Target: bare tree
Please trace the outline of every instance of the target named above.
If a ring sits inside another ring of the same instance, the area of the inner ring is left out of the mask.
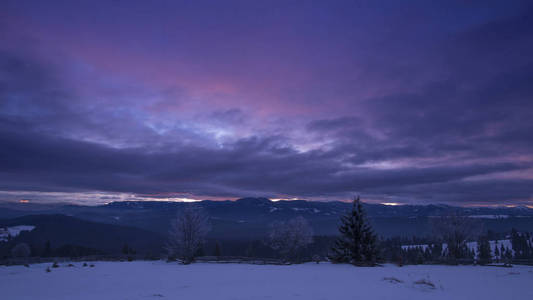
[[[169,240],[166,247],[169,257],[174,257],[182,260],[183,263],[187,264],[193,261],[196,253],[201,247],[210,228],[208,220],[208,217],[200,207],[195,205],[186,205],[182,211],[178,212],[177,217],[172,221],[169,233]]]
[[[313,230],[305,218],[299,216],[288,221],[277,221],[272,224],[268,237],[268,244],[271,248],[280,252],[284,259],[289,259],[294,257],[300,249],[305,247],[313,242]]]
[[[447,254],[450,259],[455,260],[466,257],[468,251],[466,244],[467,241],[478,237],[482,230],[482,223],[477,219],[471,218],[467,216],[462,216],[455,214],[447,216],[433,218],[431,221],[431,225],[434,232],[437,236],[441,238],[443,242],[447,243]]]

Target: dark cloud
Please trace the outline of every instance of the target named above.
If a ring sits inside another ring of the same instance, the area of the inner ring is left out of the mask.
[[[177,9],[171,1],[143,10],[145,4],[134,2],[126,8],[119,1],[108,7],[85,2],[86,9],[30,6],[8,1],[7,29],[0,28],[0,33],[15,44],[0,47],[0,191],[85,193],[104,192],[100,199],[119,199],[112,193],[131,193],[139,195],[198,195],[214,197],[284,196],[337,199],[360,193],[373,199],[394,199],[400,202],[445,202],[457,204],[510,203],[528,204],[532,197],[533,151],[533,87],[533,32],[531,9],[519,2],[509,5],[454,1],[430,4],[424,1],[413,5],[341,2],[329,6],[285,4],[274,7],[262,4],[219,5],[212,11],[193,5]],[[9,34],[14,27],[31,35],[36,23],[43,28],[33,37],[40,42],[28,43]],[[72,10],[76,12],[71,27],[55,22]],[[183,18],[175,17],[170,11],[184,14]]]
[[[75,141],[40,135],[1,131],[0,138],[3,146],[0,151],[1,190],[38,190],[131,192],[140,194],[161,193],[194,193],[214,196],[248,194],[280,194],[307,196],[341,196],[356,192],[379,194],[380,189],[387,191],[394,187],[401,193],[406,187],[417,186],[424,190],[424,186],[458,181],[468,177],[522,169],[531,165],[526,166],[510,163],[493,163],[416,168],[406,167],[390,170],[345,167],[338,160],[321,158],[317,153],[299,153],[293,150],[281,148],[276,144],[277,139],[273,138],[266,141],[256,138],[239,142],[224,150],[189,147],[185,147],[176,152],[160,153],[147,153],[146,149],[115,149],[91,143]],[[461,193],[460,189],[456,190],[451,189],[446,193]],[[419,194],[415,192],[410,196],[418,198]]]

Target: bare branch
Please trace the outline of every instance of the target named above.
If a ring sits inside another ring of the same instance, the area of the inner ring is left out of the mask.
[[[182,211],[178,213],[176,219],[171,223],[171,227],[169,233],[169,240],[166,249],[168,252],[169,257],[174,257],[182,259],[184,263],[189,263],[193,261],[196,253],[201,247],[210,228],[208,220],[208,217],[200,207],[193,205],[187,205]]]

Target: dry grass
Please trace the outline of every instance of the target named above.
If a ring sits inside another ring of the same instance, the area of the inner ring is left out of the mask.
[[[418,285],[422,285],[428,287],[432,289],[434,289],[436,288],[435,284],[428,280],[424,279],[420,279],[420,280],[414,282],[414,284]]]
[[[403,283],[403,281],[397,278],[393,277],[384,277],[383,280],[386,281],[390,282],[391,283]]]

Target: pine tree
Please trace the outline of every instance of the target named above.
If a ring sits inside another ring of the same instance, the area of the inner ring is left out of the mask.
[[[442,258],[443,247],[442,243],[437,243],[432,246],[431,256],[433,261],[437,261]]]
[[[353,201],[352,209],[345,215],[341,217],[341,224],[339,228],[341,235],[336,241],[329,258],[334,262],[339,263],[350,263],[356,265],[374,265],[377,259],[376,236],[367,220],[359,197],[355,197]]]
[[[478,259],[479,263],[483,265],[486,264],[491,263],[492,257],[491,252],[490,243],[487,237],[480,237],[477,244],[478,255]]]
[[[215,244],[215,249],[214,253],[215,251],[214,255],[218,257],[221,256],[221,250],[219,242],[217,241]]]
[[[510,263],[513,259],[513,255],[512,251],[508,248],[506,248],[505,253],[505,257],[507,262]]]
[[[51,249],[51,245],[49,240],[47,241],[46,241],[44,250],[42,254],[42,257],[50,257],[52,253]]]

